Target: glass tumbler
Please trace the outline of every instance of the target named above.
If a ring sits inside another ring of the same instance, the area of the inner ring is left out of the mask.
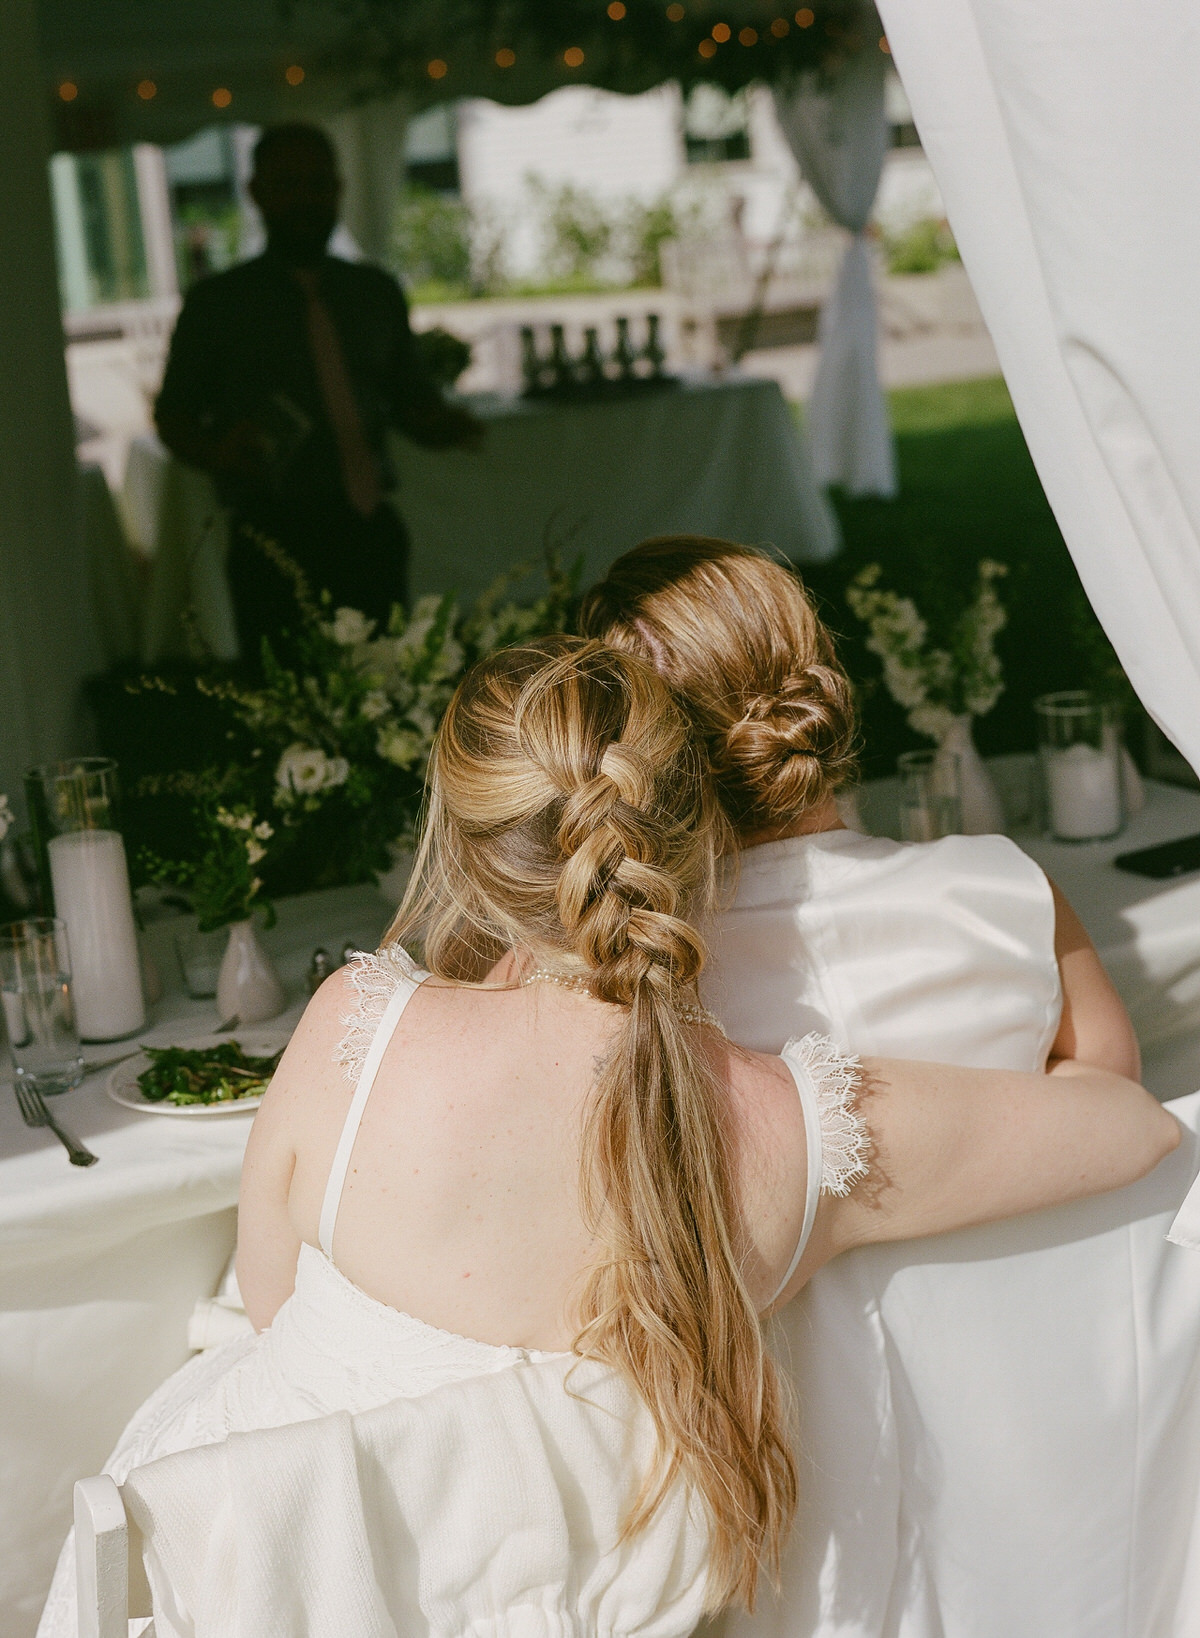
[[[1118,835],[1123,823],[1120,726],[1115,705],[1084,690],[1070,690],[1045,695],[1034,701],[1039,733],[1039,753],[1049,830],[1057,840],[1077,842],[1105,839]]]
[[[900,807],[901,840],[912,842],[929,842],[960,831],[962,826],[959,763],[958,755],[944,750],[923,750],[901,754],[897,764],[901,782]]]
[[[53,918],[36,918],[0,925],[0,996],[16,1077],[33,1083],[43,1095],[64,1092],[79,1085],[83,1078],[83,1059],[75,1023],[67,933],[63,921]]]

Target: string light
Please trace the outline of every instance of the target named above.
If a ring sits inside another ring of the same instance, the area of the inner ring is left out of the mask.
[[[68,80],[61,83],[58,88],[58,94],[61,100],[68,103],[74,101],[78,95],[78,87],[76,83]]]
[[[218,87],[211,93],[211,103],[219,109],[227,108],[231,103],[233,99],[231,91],[224,87]]]
[[[739,42],[745,47],[750,47],[756,44],[758,40],[758,33],[753,27],[747,26],[741,29],[738,36]]]
[[[574,69],[581,66],[586,58],[582,49],[576,46],[565,49],[563,56],[563,60],[567,67]]]
[[[294,64],[286,67],[284,75],[287,84],[293,87],[299,86],[305,80],[305,70],[299,65]]]
[[[713,57],[716,53],[717,47],[714,41],[708,37],[700,41],[698,48],[699,54],[706,59]]]
[[[673,22],[682,21],[686,14],[685,7],[676,0],[673,0],[673,3],[668,5],[666,9],[666,15],[668,19]]]
[[[139,82],[136,88],[136,92],[139,98],[145,101],[151,100],[157,95],[157,84],[152,80],[147,78]]]
[[[429,77],[436,81],[445,77],[448,72],[448,65],[444,59],[436,58],[428,62],[426,71]]]
[[[799,28],[804,29],[811,27],[815,20],[815,13],[810,9],[806,7],[797,11],[795,15],[795,22]]]
[[[620,21],[625,17],[627,8],[622,0],[611,0],[607,7],[607,14],[610,19],[614,21]]]
[[[508,68],[514,65],[516,60],[516,55],[514,51],[506,46],[497,50],[495,57],[495,64],[501,68]]]
[[[723,44],[730,40],[732,31],[729,25],[723,22],[719,22],[713,26],[711,33],[712,39],[718,43]]]
[[[782,17],[775,18],[770,26],[770,30],[773,36],[777,38],[783,38],[788,34],[790,27],[788,20]]]
[[[889,43],[886,36],[882,36],[879,40],[878,45],[881,52],[887,55],[891,55],[891,51]]]

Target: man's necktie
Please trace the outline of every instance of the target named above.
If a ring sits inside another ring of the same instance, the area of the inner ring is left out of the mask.
[[[336,439],[344,488],[353,507],[366,518],[374,514],[382,500],[379,465],[365,437],[358,405],[353,392],[341,342],[329,311],[318,291],[319,275],[315,269],[297,269],[294,274],[305,296],[308,339],[327,415]]]

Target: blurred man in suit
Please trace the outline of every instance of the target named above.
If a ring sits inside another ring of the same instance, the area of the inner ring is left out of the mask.
[[[194,285],[180,312],[156,409],[159,436],[180,459],[210,472],[231,515],[230,579],[242,653],[253,660],[263,637],[295,623],[296,605],[287,577],[259,542],[275,541],[300,565],[314,590],[329,589],[335,606],[350,605],[381,621],[406,594],[407,532],[386,496],[393,484],[384,438],[390,424],[431,449],[476,445],[483,429],[469,413],[445,402],[422,362],[410,329],[406,301],[397,280],[378,267],[333,257],[326,250],[337,221],[341,183],[330,138],[316,126],[289,124],[267,129],[256,146],[250,191],[266,225],[267,245],[263,255]]]

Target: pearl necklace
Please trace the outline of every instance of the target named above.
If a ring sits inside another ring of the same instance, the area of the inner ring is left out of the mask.
[[[539,966],[521,978],[521,986],[526,987],[539,983],[549,983],[594,998],[592,992],[584,979],[578,976],[561,973]],[[678,1016],[682,1022],[690,1024],[704,1024],[725,1034],[717,1018],[708,1010],[698,1006],[679,1009]]]

